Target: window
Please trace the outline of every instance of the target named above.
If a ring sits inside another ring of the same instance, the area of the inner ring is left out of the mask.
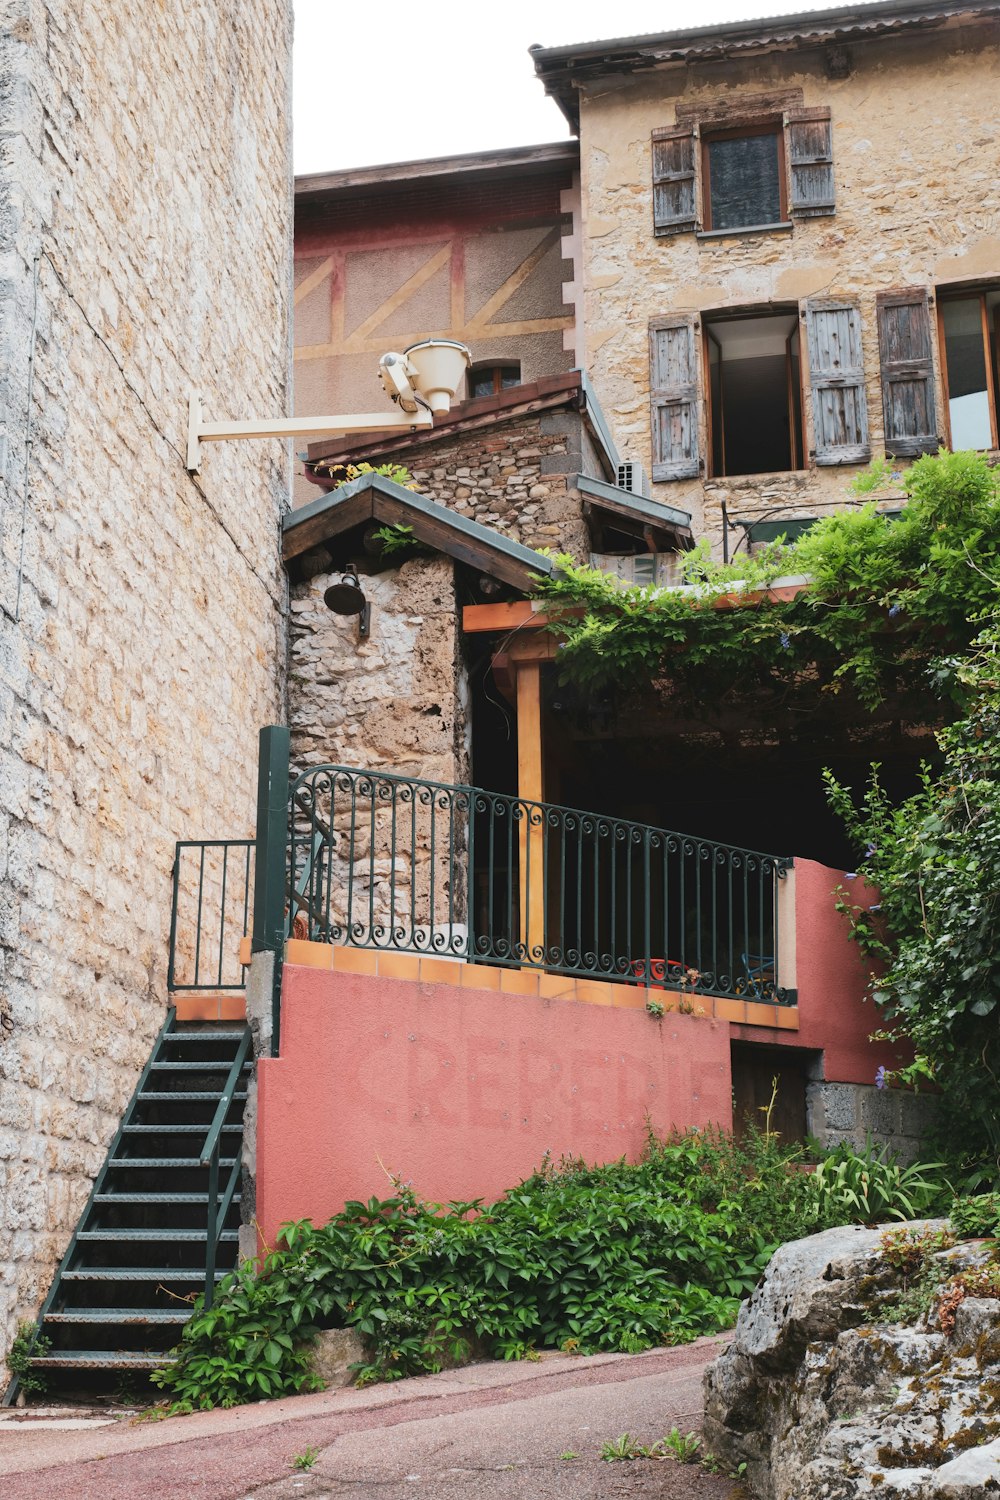
[[[474,399],[495,394],[502,390],[519,385],[521,381],[520,364],[515,361],[500,361],[490,364],[474,365],[469,371],[467,377],[468,399]]]
[[[661,237],[692,231],[717,234],[785,225],[790,221],[832,214],[835,208],[831,116],[828,108],[788,108],[750,116],[735,123],[725,121],[707,119],[654,130],[652,140],[654,234]]]
[[[658,482],[695,477],[704,472],[714,476],[790,471],[805,467],[809,457],[819,466],[865,463],[870,456],[859,307],[847,301],[814,299],[801,309],[727,311],[705,315],[699,361],[696,315],[677,315],[650,322],[650,382],[653,479]],[[803,394],[808,370],[814,448],[807,453]],[[699,396],[704,402],[704,460],[699,419]]]
[[[708,473],[714,476],[796,470],[802,467],[801,352],[797,309],[784,313],[704,320],[709,446]]]
[[[998,369],[998,344],[1000,340],[1000,288],[943,294],[939,299],[940,342],[951,449],[995,449],[999,446],[997,401]]]
[[[706,136],[702,141],[703,223],[706,232],[774,225],[786,221],[784,159],[780,129],[777,125],[764,125],[751,130],[730,130]]]

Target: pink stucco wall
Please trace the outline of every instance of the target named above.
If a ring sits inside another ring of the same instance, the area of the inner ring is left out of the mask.
[[[348,1200],[389,1194],[388,1171],[411,1181],[422,1196],[433,1201],[497,1197],[536,1168],[546,1150],[582,1156],[590,1162],[633,1156],[643,1148],[647,1115],[656,1129],[731,1122],[729,1025],[708,1018],[671,1014],[658,1022],[642,1011],[285,965],[280,1057],[260,1061],[257,1142],[257,1215],[265,1243],[271,1246],[280,1223],[303,1216],[322,1224]]]
[[[796,966],[799,1030],[780,1031],[758,1026],[733,1025],[733,1039],[793,1046],[823,1051],[823,1077],[828,1081],[872,1084],[879,1064],[892,1068],[911,1056],[905,1049],[867,1040],[883,1023],[881,1014],[865,996],[872,964],[849,938],[848,918],[836,910],[836,889],[843,886],[857,905],[867,907],[878,901],[877,893],[858,879],[849,880],[845,873],[808,860],[795,859]]]

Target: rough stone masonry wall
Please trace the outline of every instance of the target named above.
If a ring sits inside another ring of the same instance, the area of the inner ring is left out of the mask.
[[[453,565],[449,557],[418,556],[362,582],[372,607],[370,637],[360,640],[357,619],[335,616],[323,603],[323,593],[340,573],[322,573],[294,588],[291,606],[289,701],[293,764],[297,770],[331,764],[454,785],[468,783],[470,740],[467,676],[460,651]],[[415,927],[417,946],[464,948],[467,812],[463,799],[415,796],[405,787],[393,798],[385,781],[371,795],[363,778],[350,789],[323,779],[314,782],[317,813],[335,831],[335,846],[323,873],[322,901],[330,900],[329,918],[360,942],[408,942]]]
[[[849,76],[830,80],[820,52],[787,53],[602,79],[581,97],[582,218],[588,369],[622,454],[639,458],[651,473],[648,319],[723,308],[789,306],[811,296],[859,298],[872,452],[881,452],[883,421],[875,300],[878,291],[1000,277],[1000,206],[996,186],[1000,125],[994,105],[1000,80],[1000,51],[995,24],[989,31],[937,31],[927,36],[851,44]],[[806,105],[832,109],[836,214],[795,223],[793,230],[699,239],[692,232],[657,240],[652,226],[651,131],[674,123],[677,102],[692,106],[799,87]],[[728,499],[731,514],[753,515],[779,504],[794,505],[803,516],[844,498],[853,470],[812,468],[799,473],[753,477],[739,482],[694,480],[653,485],[656,497],[694,512],[694,524],[721,543],[721,501]],[[940,366],[936,359],[939,430],[944,430]],[[701,403],[701,453],[706,453],[705,403]]]
[[[278,541],[290,470],[284,444],[221,445],[207,451],[200,481],[187,476],[184,460],[188,389],[201,389],[209,417],[288,407],[290,244],[288,114],[291,7],[287,0],[166,0],[144,6],[5,0],[0,6],[0,780],[0,1348],[7,1347],[17,1319],[38,1309],[164,1014],[173,842],[179,837],[246,836],[254,824],[256,728],[281,714],[284,600]]]
[[[589,543],[578,491],[572,487],[571,478],[580,472],[599,479],[604,477],[580,415],[571,409],[558,409],[527,416],[490,428],[454,436],[398,456],[409,469],[420,491],[452,509],[528,547],[570,552],[583,561],[589,554]]]

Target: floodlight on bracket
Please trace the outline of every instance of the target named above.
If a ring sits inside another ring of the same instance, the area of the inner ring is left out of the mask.
[[[379,380],[397,409],[390,412],[336,414],[305,417],[251,419],[242,421],[208,422],[203,419],[199,393],[189,394],[186,469],[195,474],[201,469],[201,443],[242,439],[322,437],[349,433],[409,431],[432,428],[436,413],[447,413],[472,358],[467,346],[449,339],[427,339],[411,346],[402,353],[386,353],[379,361]]]

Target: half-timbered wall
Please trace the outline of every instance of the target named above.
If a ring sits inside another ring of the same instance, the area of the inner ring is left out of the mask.
[[[573,309],[563,304],[563,286],[573,275],[572,263],[563,259],[562,237],[570,232],[561,199],[570,186],[570,170],[564,167],[551,174],[450,185],[417,182],[400,191],[338,201],[335,196],[299,205],[296,218],[295,279],[295,400],[297,413],[369,410],[383,399],[375,374],[380,355],[430,336],[456,337],[469,346],[475,362],[518,361],[523,382],[574,368],[574,355],[563,336],[574,327]],[[299,478],[296,500],[310,499],[313,489]]]

